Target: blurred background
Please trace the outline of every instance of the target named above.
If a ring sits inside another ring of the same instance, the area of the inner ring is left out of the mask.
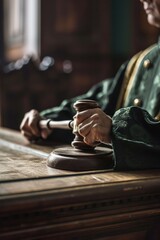
[[[102,80],[108,78],[112,78],[122,63],[126,61],[137,52],[144,49],[157,41],[158,35],[157,29],[148,25],[145,14],[139,0],[0,0],[0,107],[0,126],[6,127],[14,129],[18,129],[24,114],[32,108],[36,108],[38,111],[58,105],[64,99],[73,97],[81,94],[85,92],[92,86]]]

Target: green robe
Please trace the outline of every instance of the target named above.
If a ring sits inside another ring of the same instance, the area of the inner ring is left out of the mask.
[[[69,100],[64,100],[60,106],[45,110],[40,114],[46,118],[50,118],[56,120],[64,120],[71,119],[75,113],[73,106],[74,102],[79,99],[92,99],[97,101],[105,113],[111,116],[113,120],[112,129],[112,142],[114,153],[114,169],[119,170],[147,169],[150,168],[160,168],[160,89],[160,52],[159,45],[157,44],[134,56],[130,61],[123,64],[116,75],[113,79],[107,79],[94,86],[85,94]],[[58,130],[54,130],[50,138],[57,141],[69,143],[73,140],[74,136],[70,131]]]

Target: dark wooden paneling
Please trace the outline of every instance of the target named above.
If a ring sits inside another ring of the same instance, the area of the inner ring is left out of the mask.
[[[71,55],[82,55],[106,54],[109,50],[108,51],[107,41],[109,41],[109,28],[110,22],[109,13],[110,5],[109,1],[99,0],[84,0],[75,2],[74,0],[68,0],[67,2],[63,0],[53,0],[55,1],[47,0],[41,0],[42,7],[41,5],[42,12],[41,10],[42,17],[41,22],[42,26],[41,45],[42,56],[53,53],[63,57],[65,53]]]
[[[53,1],[51,0],[42,0],[41,13],[42,17],[41,22],[41,51],[42,57],[50,53],[61,66],[66,59],[70,60],[72,65],[72,74],[69,78],[68,83],[73,89],[67,88],[69,92],[69,96],[74,96],[77,94],[81,94],[94,84],[105,78],[110,71],[110,62],[108,58],[110,54],[109,42],[110,40],[110,1],[100,0],[84,0],[80,1],[68,0],[70,1],[58,0]]]
[[[3,5],[3,0],[0,0],[0,64],[3,64],[4,60],[4,16],[3,7],[4,3]]]

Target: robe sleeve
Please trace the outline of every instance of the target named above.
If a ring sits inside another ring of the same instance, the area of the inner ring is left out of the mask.
[[[113,117],[112,134],[112,141],[114,152],[114,168],[117,170],[130,170],[147,169],[151,169],[160,168],[160,121],[156,121],[147,111],[142,109],[138,107],[126,107],[128,108],[123,108],[115,112]]]

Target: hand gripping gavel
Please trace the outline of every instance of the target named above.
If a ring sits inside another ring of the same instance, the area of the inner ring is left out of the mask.
[[[47,128],[52,129],[57,128],[64,129],[68,129],[72,130],[75,135],[75,137],[71,144],[73,146],[71,147],[55,149],[49,155],[47,160],[47,164],[49,167],[67,170],[81,171],[92,170],[105,169],[112,168],[113,166],[112,152],[113,152],[111,148],[103,147],[95,147],[88,145],[83,141],[83,137],[79,134],[77,129],[76,120],[57,121],[53,121],[50,119],[46,120],[41,120],[39,123],[40,128]],[[72,106],[79,112],[89,109],[99,108],[99,105],[95,101],[91,100],[79,100]]]
[[[94,147],[86,144],[83,140],[83,138],[78,132],[76,124],[74,120],[56,121],[50,120],[52,119],[49,119],[45,120],[41,120],[39,123],[40,128],[44,128],[55,129],[53,128],[66,129],[71,130],[72,128],[74,135],[75,133],[75,137],[71,144],[74,148],[84,151],[89,151],[94,149]],[[79,100],[75,102],[73,106],[77,112],[80,112],[89,109],[99,108],[99,106],[96,101],[92,100]]]

